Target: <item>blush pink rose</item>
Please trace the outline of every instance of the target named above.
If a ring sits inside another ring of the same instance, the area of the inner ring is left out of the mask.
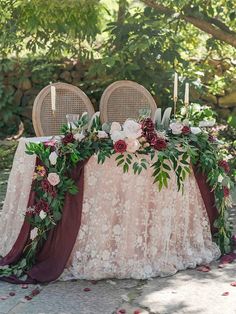
[[[126,151],[130,153],[134,153],[140,148],[140,144],[138,140],[136,139],[126,139],[125,141],[127,145]]]
[[[56,173],[49,173],[47,178],[49,182],[52,186],[55,186],[60,183],[60,178],[58,174]]]

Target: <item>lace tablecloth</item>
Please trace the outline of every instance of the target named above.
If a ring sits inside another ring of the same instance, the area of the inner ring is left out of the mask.
[[[66,269],[60,279],[79,278],[83,279],[120,278],[134,278],[143,279],[160,275],[164,276],[189,267],[193,268],[202,263],[208,263],[220,256],[219,248],[212,241],[207,213],[194,175],[191,173],[185,182],[184,194],[177,191],[176,179],[174,173],[171,177],[168,188],[158,192],[157,186],[153,184],[152,169],[143,172],[139,175],[135,175],[131,172],[124,174],[121,167],[116,167],[115,156],[105,161],[104,165],[98,165],[96,156],[92,156],[85,167],[84,190],[82,221],[78,237]],[[0,248],[0,255],[5,255],[10,250],[18,235],[24,218],[34,170],[35,156],[25,154],[25,144],[30,141],[43,141],[43,138],[35,138],[27,139],[23,138],[19,142],[9,180],[5,202],[0,218],[0,231],[2,242]]]

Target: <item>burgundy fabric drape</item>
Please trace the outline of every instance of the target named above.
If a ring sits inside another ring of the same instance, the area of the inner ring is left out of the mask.
[[[71,176],[75,181],[79,191],[75,196],[68,193],[66,195],[63,211],[62,219],[54,229],[50,231],[47,239],[42,248],[36,256],[36,264],[27,272],[28,278],[24,283],[49,282],[55,280],[60,276],[64,269],[74,246],[81,223],[81,219],[83,199],[84,167],[86,161],[81,161],[73,170]],[[29,240],[31,226],[25,219],[19,235],[12,249],[0,262],[1,266],[12,264],[17,262],[20,258],[23,252],[23,249]],[[14,276],[2,277],[0,279],[6,281],[13,283],[21,283],[23,282]],[[28,204],[30,206],[34,204],[34,192],[31,191]]]
[[[214,193],[207,182],[207,176],[198,170],[196,166],[194,166],[193,169],[196,180],[202,197],[204,203],[206,208],[207,213],[209,218],[211,229],[212,234],[213,234],[218,230],[213,226],[215,219],[216,219],[218,215],[218,211],[215,205],[215,200]]]

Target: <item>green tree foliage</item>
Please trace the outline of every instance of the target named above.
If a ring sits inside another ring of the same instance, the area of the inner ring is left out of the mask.
[[[23,56],[49,56],[48,64],[43,65],[46,77],[53,76],[51,71],[53,62],[66,57],[86,60],[86,68],[88,73],[86,81],[82,81],[85,92],[92,91],[90,95],[98,100],[102,91],[110,82],[120,79],[129,79],[139,82],[148,88],[161,106],[170,106],[172,97],[173,72],[178,71],[181,81],[179,92],[180,99],[183,99],[184,83],[188,80],[191,84],[191,100],[210,104],[216,108],[224,110],[224,115],[232,125],[235,125],[236,100],[236,52],[234,44],[236,28],[236,22],[235,18],[236,6],[231,0],[141,0],[137,1],[129,0],[70,0],[66,1],[54,0],[1,0],[0,5],[0,56],[4,57],[15,56],[19,59]],[[4,80],[1,76],[4,71],[5,61],[1,61],[0,89],[0,108],[4,108],[4,117],[11,115],[18,110],[11,107],[11,90],[5,91]],[[7,106],[11,109],[11,113],[6,111]]]
[[[50,1],[46,0],[1,0],[0,5],[0,46],[2,55],[8,55],[14,53],[18,54],[22,52],[39,53],[46,53],[53,56],[64,55],[77,55],[87,54],[91,51],[89,44],[91,45],[96,36],[100,31],[100,23],[102,8],[98,1],[94,0],[67,0],[69,1],[54,0]]]

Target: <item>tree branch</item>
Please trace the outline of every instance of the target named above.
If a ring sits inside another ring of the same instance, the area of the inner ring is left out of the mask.
[[[225,24],[220,21],[220,26],[215,24],[215,18],[214,21],[214,25],[213,25],[208,21],[207,20],[196,17],[190,15],[179,13],[177,17],[193,25],[204,32],[207,33],[216,39],[224,42],[236,48],[236,36],[234,32],[228,31],[229,29]],[[152,8],[157,10],[159,12],[170,16],[178,13],[174,11],[174,10],[159,3],[154,0],[141,0],[143,3]],[[223,25],[228,29],[227,31],[223,29]]]

